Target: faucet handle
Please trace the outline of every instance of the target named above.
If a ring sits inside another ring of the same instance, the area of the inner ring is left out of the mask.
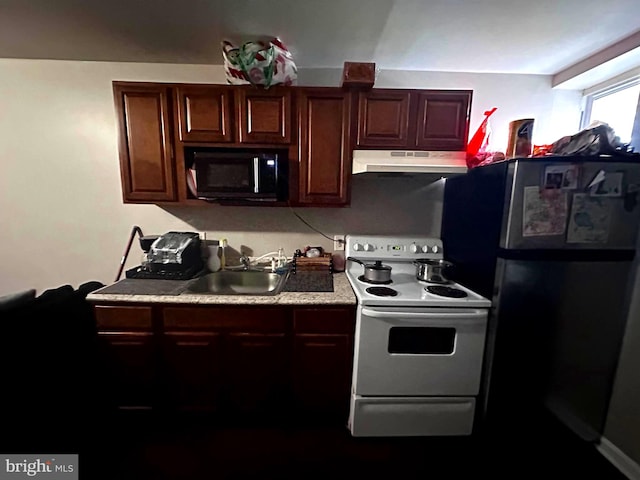
[[[240,262],[243,266],[246,271],[249,267],[250,263],[250,259],[247,255],[243,254],[242,254],[240,258]]]

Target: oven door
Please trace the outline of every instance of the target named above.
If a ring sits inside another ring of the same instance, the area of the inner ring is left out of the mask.
[[[488,313],[488,309],[446,308],[359,307],[357,322],[353,385],[355,395],[362,396],[476,396],[479,389]]]

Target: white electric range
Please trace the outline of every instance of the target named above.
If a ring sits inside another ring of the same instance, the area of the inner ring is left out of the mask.
[[[417,280],[415,259],[443,259],[442,242],[438,238],[361,235],[346,235],[346,258],[352,257],[372,266],[377,260],[391,269],[388,281],[372,283],[365,278],[365,266],[348,259],[345,272],[358,300],[349,427],[353,436],[402,436],[469,435],[473,428],[476,398],[479,392],[488,313],[490,301],[456,282],[432,283]]]

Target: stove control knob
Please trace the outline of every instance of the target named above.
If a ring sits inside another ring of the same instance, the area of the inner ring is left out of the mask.
[[[356,251],[361,251],[363,248],[362,244],[356,243],[353,246],[353,250]]]
[[[440,247],[438,245],[434,245],[431,250],[433,254],[434,253],[438,253],[440,251]]]
[[[429,253],[430,249],[428,245],[426,245],[422,247],[422,252],[425,253]]]
[[[373,245],[366,243],[364,246],[364,251],[369,252],[371,252],[375,250],[375,247]]]
[[[415,244],[411,244],[409,248],[411,253],[418,253],[420,251],[418,246]]]

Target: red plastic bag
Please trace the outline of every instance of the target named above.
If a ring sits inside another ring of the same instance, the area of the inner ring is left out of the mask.
[[[489,117],[498,109],[495,107],[490,110],[484,112],[485,117],[478,129],[468,143],[466,151],[466,162],[468,168],[472,168],[478,165],[483,159],[483,155],[479,154],[486,152],[489,143],[491,131],[489,123]]]

